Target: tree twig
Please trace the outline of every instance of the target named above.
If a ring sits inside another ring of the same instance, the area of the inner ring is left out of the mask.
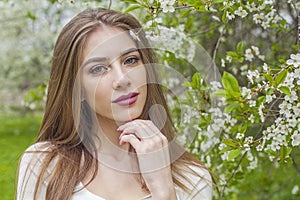
[[[112,0],[109,0],[108,10],[112,9],[111,8],[112,2]]]
[[[226,182],[222,189],[221,198],[221,200],[224,195],[225,190],[231,180],[232,180],[236,173],[239,167],[247,152],[244,152],[237,165],[234,169],[233,172],[229,178]]]
[[[300,173],[300,168],[296,162],[294,157],[291,153],[290,156],[292,159],[292,161],[293,165],[298,173]]]

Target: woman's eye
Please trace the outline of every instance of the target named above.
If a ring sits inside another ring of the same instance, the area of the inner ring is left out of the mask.
[[[124,61],[125,66],[126,65],[131,65],[137,63],[139,60],[139,58],[135,57],[130,57],[128,58]]]
[[[103,74],[109,70],[110,69],[106,66],[101,65],[97,65],[93,67],[89,70],[90,73],[95,74]]]

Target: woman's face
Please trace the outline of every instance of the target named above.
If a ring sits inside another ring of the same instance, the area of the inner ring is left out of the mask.
[[[82,75],[82,82],[84,90],[84,98],[95,111],[99,119],[104,118],[114,120],[121,123],[132,120],[140,116],[146,100],[147,92],[147,84],[146,71],[141,59],[141,57],[134,41],[130,38],[128,34],[120,29],[107,26],[102,26],[90,34],[87,40],[83,55],[83,63],[81,69]]]

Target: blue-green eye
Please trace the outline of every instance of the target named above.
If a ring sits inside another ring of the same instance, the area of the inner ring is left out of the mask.
[[[138,58],[134,56],[135,57],[130,57],[125,60],[124,63],[126,65],[131,65],[137,63],[139,60],[139,58]]]
[[[93,66],[89,71],[90,73],[95,74],[103,74],[108,71],[109,71],[109,67],[108,67],[104,65],[95,65],[97,66]]]

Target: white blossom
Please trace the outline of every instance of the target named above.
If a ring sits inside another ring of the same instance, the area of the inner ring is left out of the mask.
[[[247,143],[249,144],[253,143],[253,136],[249,136],[245,138],[245,143]]]
[[[221,67],[225,68],[225,60],[223,59],[221,59]]]
[[[214,91],[215,91],[221,88],[222,88],[222,86],[220,82],[216,81],[211,81],[213,82],[210,82],[211,87],[212,85],[211,90]]]
[[[247,1],[246,8],[247,8],[249,12],[257,11],[258,9],[255,3],[253,1],[251,4],[248,2]]]
[[[230,12],[227,11],[226,14],[226,18],[229,20],[231,20],[235,18],[235,15]]]
[[[251,90],[245,87],[242,87],[242,94],[241,92],[242,97],[246,98],[247,99],[251,99]]]
[[[250,145],[248,143],[244,143],[244,145],[243,146],[245,151],[250,151]]]
[[[237,133],[236,138],[237,139],[243,139],[244,138],[244,134],[242,133]]]
[[[258,165],[258,161],[256,157],[249,163],[249,166],[247,168],[250,170],[256,169]]]
[[[258,112],[260,116],[261,120],[261,122],[264,122],[265,121],[265,117],[263,112],[264,106],[262,103],[259,107]]]
[[[246,10],[245,11],[241,5],[238,9],[239,10],[235,10],[234,13],[234,14],[243,18],[247,16],[248,14]]]
[[[252,55],[252,50],[250,49],[246,49],[245,54],[245,60],[247,60],[251,62],[254,57],[253,53]]]
[[[268,21],[263,21],[261,24],[261,26],[265,29],[269,28],[270,26],[270,22]]]
[[[295,185],[292,190],[291,192],[294,196],[295,195],[297,194],[299,190],[299,186],[297,185]]]
[[[256,101],[254,100],[250,100],[249,103],[250,108],[251,107],[255,107],[256,105]]]
[[[227,54],[226,59],[230,64],[232,61],[232,57],[228,55]]]
[[[257,13],[259,14],[254,14],[253,17],[254,22],[257,24],[261,24],[264,18],[264,14],[262,13]]]
[[[290,58],[291,59],[287,60],[286,64],[287,62],[287,65],[294,65],[295,67],[299,67],[300,65],[300,53],[296,54],[292,54],[291,53]]]
[[[286,100],[284,101],[287,101],[291,103],[292,103],[298,100],[299,96],[298,98],[298,95],[296,91],[291,91],[291,94],[290,95],[286,95],[284,99]]]
[[[263,71],[266,73],[268,73],[270,68],[269,67],[265,62],[263,66]]]
[[[264,2],[265,4],[272,5],[274,2],[274,0],[265,0]]]
[[[175,0],[160,0],[161,4],[161,7],[164,13],[170,12],[174,12],[175,10],[174,6],[173,6],[175,2]]]
[[[253,85],[254,82],[254,78],[255,80],[259,78],[259,74],[258,70],[253,71],[249,70],[248,69],[247,77],[251,84],[252,83]]]
[[[272,102],[273,99],[277,97],[276,96],[275,94],[271,95],[266,95],[266,103],[268,103]]]
[[[295,131],[291,137],[292,139],[292,146],[299,146],[300,144],[300,133],[299,135],[298,131]]]
[[[249,118],[249,121],[252,123],[254,123],[254,120],[255,118],[253,114],[251,114]]]
[[[263,146],[264,145],[260,144],[256,146],[256,150],[260,152],[261,151],[263,150]]]

